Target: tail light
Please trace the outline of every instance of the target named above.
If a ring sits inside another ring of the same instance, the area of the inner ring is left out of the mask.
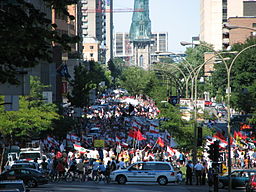
[[[175,176],[175,173],[173,172],[172,171],[170,175],[172,176]]]

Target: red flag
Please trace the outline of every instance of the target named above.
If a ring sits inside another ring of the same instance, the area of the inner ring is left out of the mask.
[[[136,134],[137,136],[136,131],[133,130],[129,130],[128,136],[132,137],[132,138],[136,139]]]
[[[157,142],[157,143],[160,147],[164,147],[164,140],[163,142],[162,138],[158,137]]]
[[[136,139],[140,141],[142,140],[146,140],[145,136],[144,138],[140,130],[138,130],[137,133]]]
[[[221,140],[226,140],[226,138],[219,132],[218,132],[214,135],[212,136],[214,137]]]

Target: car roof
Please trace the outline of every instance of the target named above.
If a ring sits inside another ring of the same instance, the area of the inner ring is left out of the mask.
[[[1,182],[0,180],[0,184],[10,184],[8,183],[12,184],[15,183],[19,183],[23,184],[23,180],[2,180]]]
[[[233,172],[237,171],[240,172],[256,172],[256,169],[244,169],[242,170],[234,170]]]
[[[169,164],[170,166],[170,162],[158,161],[150,161],[142,162],[144,161],[140,161],[136,163],[150,163],[163,164],[161,163]]]
[[[30,168],[15,168],[17,167],[14,168],[7,171],[16,170],[28,170],[37,172],[41,172],[36,169]]]

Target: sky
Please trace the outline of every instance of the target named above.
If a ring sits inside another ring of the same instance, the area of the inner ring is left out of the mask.
[[[200,31],[200,0],[149,0],[149,6],[150,16],[152,27],[152,32],[168,32],[169,39],[168,46],[168,51],[177,53],[181,53],[185,51],[185,47],[181,46],[179,42],[184,41],[191,42],[193,36],[198,36]],[[129,32],[130,27],[132,18],[132,12],[127,12],[123,13],[114,13],[114,32]],[[114,8],[115,9],[134,8],[134,0],[113,0]]]

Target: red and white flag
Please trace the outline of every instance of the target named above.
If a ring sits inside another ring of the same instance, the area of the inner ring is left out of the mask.
[[[167,152],[169,153],[169,157],[170,155],[171,157],[175,155],[175,151],[169,146],[167,146]]]
[[[86,149],[81,146],[82,145],[73,144],[75,150],[79,151],[81,153],[86,153]]]
[[[123,142],[121,144],[122,147],[128,148],[129,146],[127,143]]]
[[[74,142],[80,142],[80,138],[76,135],[75,134],[71,134],[71,141]]]
[[[116,137],[116,143],[121,143],[121,138],[117,136]]]

